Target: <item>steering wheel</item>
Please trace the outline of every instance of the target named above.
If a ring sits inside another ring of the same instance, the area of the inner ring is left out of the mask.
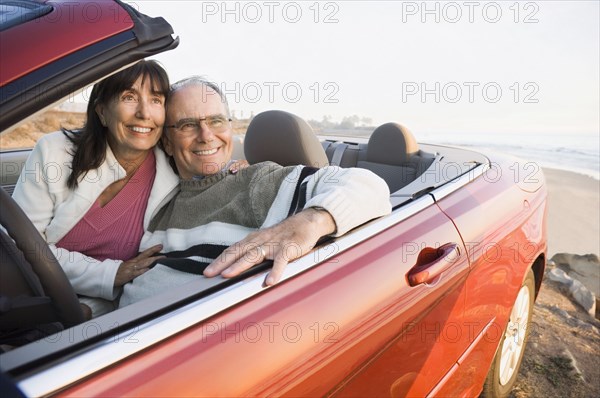
[[[54,309],[59,321],[67,328],[83,322],[85,319],[78,299],[62,268],[53,254],[49,249],[47,243],[40,234],[23,211],[4,189],[0,188],[0,223],[6,230],[8,234],[15,242],[18,249],[22,252],[40,281],[45,293],[51,300]]]

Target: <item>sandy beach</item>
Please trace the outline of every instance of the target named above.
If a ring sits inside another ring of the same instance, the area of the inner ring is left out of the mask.
[[[548,259],[557,253],[590,254],[600,255],[600,181],[577,173],[554,169],[543,168],[548,190]]]

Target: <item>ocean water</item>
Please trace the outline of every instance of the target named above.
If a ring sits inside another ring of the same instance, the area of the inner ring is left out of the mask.
[[[566,170],[589,176],[600,181],[600,135],[586,134],[535,134],[525,133],[521,134],[511,133],[500,134],[470,133],[419,133],[416,137],[418,142],[434,144],[460,146],[480,151],[484,153],[488,150],[506,153],[529,161],[533,161],[544,167]],[[367,136],[372,132],[365,130],[347,131],[331,130],[323,134]]]
[[[418,141],[461,146],[471,148],[485,152],[486,149],[510,154],[528,161],[533,161],[544,167],[560,169],[575,172],[600,180],[600,139],[599,135],[573,134],[548,134],[544,135],[536,134],[486,134],[464,133],[462,134],[422,134],[418,137]]]

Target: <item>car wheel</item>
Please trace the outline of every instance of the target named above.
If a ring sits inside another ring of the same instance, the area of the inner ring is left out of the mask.
[[[508,395],[514,386],[518,373],[529,334],[529,328],[533,310],[535,291],[535,278],[532,270],[529,270],[521,288],[518,293],[513,306],[505,332],[485,382],[484,386],[483,395],[487,397],[504,397]]]

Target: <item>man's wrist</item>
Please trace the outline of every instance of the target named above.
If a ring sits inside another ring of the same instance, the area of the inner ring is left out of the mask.
[[[325,208],[319,207],[310,207],[306,209],[301,213],[306,213],[306,215],[320,233],[320,236],[325,236],[334,234],[337,230],[337,226],[333,217]]]

